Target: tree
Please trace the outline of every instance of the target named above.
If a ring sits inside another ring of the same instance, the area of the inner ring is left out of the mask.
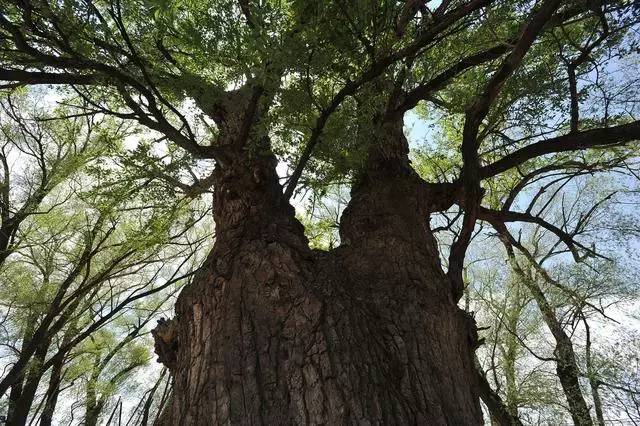
[[[422,1],[288,1],[133,2],[80,0],[61,3],[3,0],[0,16],[0,76],[9,88],[36,84],[69,85],[87,114],[104,114],[139,123],[160,139],[169,141],[199,160],[216,162],[212,175],[176,186],[197,190],[213,186],[216,236],[212,251],[194,279],[179,295],[174,319],[161,323],[154,333],[160,358],[173,375],[173,396],[160,421],[167,424],[256,423],[376,423],[481,424],[482,420],[473,352],[479,343],[473,318],[456,306],[464,291],[463,264],[477,221],[487,221],[501,229],[508,222],[535,222],[556,235],[577,260],[594,253],[573,234],[517,207],[492,186],[515,182],[514,193],[541,174],[556,170],[591,170],[601,163],[591,149],[628,159],[624,146],[640,137],[634,103],[614,97],[609,87],[632,86],[636,76],[612,82],[581,83],[596,70],[616,65],[634,51],[637,6],[625,1],[583,1],[497,2],[489,0],[445,1],[434,7]],[[351,197],[340,218],[340,246],[327,251],[312,250],[289,201],[300,188],[320,189],[347,176],[351,184]],[[419,105],[440,114],[455,153],[441,152],[453,164],[445,180],[427,181],[413,169],[402,124],[405,114]],[[428,217],[456,206],[463,213],[459,230],[443,268]],[[283,189],[277,174],[278,153],[292,171]],[[607,100],[606,108],[590,108],[597,88]]]
[[[57,119],[46,114],[72,113],[68,108],[37,108],[33,93],[23,93],[19,99],[24,114],[17,114],[15,97],[6,98],[9,120],[4,122],[4,155],[7,210],[13,229],[1,268],[0,306],[5,317],[0,341],[5,349],[2,354],[5,368],[0,385],[4,393],[9,387],[7,421],[13,425],[26,424],[30,417],[35,420],[41,407],[40,424],[51,424],[58,397],[65,384],[67,375],[83,358],[83,343],[85,339],[95,340],[117,321],[131,330],[117,333],[123,339],[102,358],[100,353],[93,353],[99,361],[89,374],[89,383],[100,383],[101,375],[131,342],[145,333],[145,327],[166,303],[168,296],[176,292],[176,285],[193,274],[196,252],[207,239],[199,236],[197,224],[206,215],[189,206],[189,200],[175,198],[175,203],[148,212],[148,199],[161,193],[166,197],[172,196],[161,184],[142,177],[126,164],[136,161],[137,150],[127,155],[119,144],[127,132],[106,118],[80,116],[73,119]],[[138,363],[130,363],[110,379],[108,389],[117,387],[146,357],[137,356]],[[105,391],[95,396],[91,411],[96,421],[112,393]],[[49,382],[41,404],[37,391],[49,372]],[[137,314],[134,318],[122,324],[125,314],[134,308]],[[137,148],[144,152],[146,146],[142,142]]]
[[[493,254],[509,259],[507,266],[495,261],[481,270],[492,275],[474,281],[483,283],[482,287],[472,286],[473,296],[489,309],[476,305],[473,309],[485,313],[478,322],[490,330],[484,334],[488,341],[482,359],[497,390],[509,401],[514,393],[524,422],[532,423],[532,416],[545,416],[542,421],[566,423],[571,418],[575,424],[606,424],[622,418],[604,397],[599,383],[607,375],[596,366],[607,357],[612,366],[622,357],[610,350],[608,339],[602,335],[603,322],[617,328],[630,317],[623,307],[630,301],[638,301],[635,259],[626,260],[620,254],[628,243],[635,244],[634,238],[629,236],[627,223],[636,213],[629,210],[621,217],[613,213],[618,197],[628,189],[633,191],[635,164],[628,162],[626,166],[597,178],[572,175],[547,177],[536,184],[545,194],[533,188],[532,193],[537,195],[529,209],[554,220],[563,229],[575,231],[599,247],[598,256],[572,265],[569,256],[563,256],[558,238],[538,225],[520,228],[516,237],[514,231],[498,225],[495,229],[503,240],[507,252]],[[622,395],[632,398],[634,386],[632,381],[613,379]],[[557,186],[570,186],[575,189],[561,193],[562,199],[547,209],[537,209],[540,205],[549,207],[549,201],[559,196]],[[501,355],[499,349],[504,346],[515,349],[517,366],[514,369],[513,356]],[[609,348],[609,353],[596,361],[594,347]],[[518,383],[515,393],[511,384],[515,373]],[[500,276],[505,267],[510,274],[507,279]],[[509,306],[509,300],[521,300],[518,304]],[[499,337],[503,330],[507,332],[507,337]],[[629,421],[634,422],[632,415],[627,415]],[[499,282],[506,282],[503,290]],[[606,259],[615,254],[618,258]]]
[[[89,143],[96,128],[100,126],[100,122],[89,118],[75,118],[62,124],[42,121],[42,111],[38,111],[33,100],[29,101],[24,94],[18,96],[9,96],[2,99],[2,146],[0,150],[0,161],[2,165],[2,201],[0,205],[0,265],[18,248],[21,237],[18,233],[21,224],[30,217],[41,213],[40,207],[45,198],[62,182],[84,165],[94,160],[109,147],[104,140],[102,146],[93,145]],[[24,163],[22,167],[17,162]],[[64,203],[64,197],[59,202]]]

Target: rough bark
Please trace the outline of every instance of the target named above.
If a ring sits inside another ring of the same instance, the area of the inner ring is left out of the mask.
[[[352,199],[341,220],[341,246],[328,252],[312,251],[290,204],[283,196],[275,170],[275,159],[262,139],[215,171],[214,215],[217,235],[213,249],[195,281],[184,289],[177,302],[175,318],[163,327],[175,328],[175,341],[161,341],[160,345],[174,354],[161,353],[174,378],[173,397],[158,422],[174,425],[251,424],[385,424],[474,425],[482,422],[472,355],[477,341],[474,321],[458,308],[450,283],[441,268],[435,242],[428,225],[428,212],[447,196],[432,191],[410,168],[401,120],[380,126],[366,170],[352,192]]]

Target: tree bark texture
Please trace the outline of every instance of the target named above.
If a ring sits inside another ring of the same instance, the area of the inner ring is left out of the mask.
[[[340,221],[341,246],[328,252],[311,250],[292,206],[284,197],[275,170],[276,158],[264,150],[244,151],[215,172],[214,216],[216,224],[216,244],[196,279],[182,291],[176,305],[176,317],[153,330],[160,360],[169,367],[174,379],[173,394],[158,423],[175,425],[250,424],[386,424],[479,425],[482,421],[473,358],[477,337],[474,321],[459,308],[451,285],[441,267],[434,237],[429,228],[428,215],[447,195],[432,190],[410,167],[401,120],[379,126],[365,170],[352,190],[352,198]]]

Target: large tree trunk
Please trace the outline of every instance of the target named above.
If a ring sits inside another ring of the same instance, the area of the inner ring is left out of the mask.
[[[292,207],[284,198],[275,171],[276,159],[261,146],[216,171],[214,206],[217,240],[199,276],[180,293],[175,318],[155,329],[156,348],[175,379],[172,401],[158,421],[169,425],[256,424],[391,424],[476,425],[482,422],[473,359],[476,340],[475,324],[457,305],[451,285],[442,270],[434,238],[428,226],[428,212],[444,195],[433,193],[409,166],[401,120],[380,127],[378,146],[359,182],[352,190],[352,199],[341,220],[341,246],[328,252],[311,251]]]

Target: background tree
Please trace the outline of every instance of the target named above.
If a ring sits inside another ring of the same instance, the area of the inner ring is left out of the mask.
[[[26,424],[30,416],[40,417],[40,424],[51,424],[61,390],[73,391],[74,381],[86,378],[88,388],[104,388],[87,401],[86,419],[95,422],[117,386],[148,359],[141,347],[127,344],[148,332],[148,325],[182,281],[193,274],[199,246],[208,239],[199,234],[197,223],[206,216],[186,199],[155,209],[148,201],[160,193],[168,197],[166,181],[153,182],[148,173],[142,178],[131,166],[129,176],[123,173],[121,164],[135,161],[136,151],[126,155],[122,148],[123,128],[104,121],[96,129],[93,117],[82,116],[69,120],[35,114],[27,116],[13,114],[5,124],[5,182],[12,185],[7,192],[11,210],[17,205],[21,212],[10,216],[16,226],[2,266],[2,291],[0,295],[5,316],[2,337],[5,372],[1,386],[10,387],[7,412],[9,424]],[[102,378],[125,353],[131,353],[131,361],[107,379]],[[32,94],[24,94],[22,112],[34,111]],[[40,113],[68,113],[67,109],[41,109]],[[88,356],[95,362],[89,370],[80,367]],[[44,186],[48,189],[34,202],[34,193]],[[48,374],[48,386],[42,395],[37,394]],[[119,344],[100,343],[107,336]],[[15,112],[15,105],[9,97],[6,104]],[[86,349],[86,338],[93,342],[93,349]],[[127,311],[137,312],[125,322]],[[23,131],[11,133],[16,128]]]

